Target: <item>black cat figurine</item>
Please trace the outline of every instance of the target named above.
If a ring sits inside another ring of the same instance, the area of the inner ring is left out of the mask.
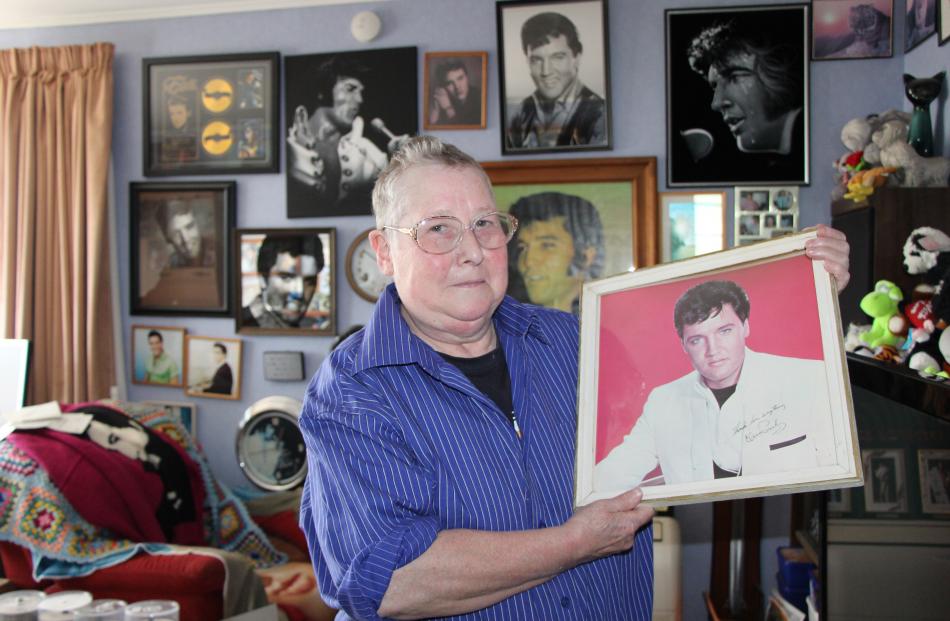
[[[917,78],[909,74],[903,75],[906,96],[914,104],[914,110],[908,132],[908,142],[918,154],[924,157],[929,157],[934,154],[932,126],[929,110],[930,104],[940,95],[943,85],[946,72],[942,71],[929,78]]]

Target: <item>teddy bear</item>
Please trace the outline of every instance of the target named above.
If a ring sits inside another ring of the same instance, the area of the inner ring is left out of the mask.
[[[906,138],[906,130],[911,118],[911,113],[891,109],[878,114],[873,114],[852,119],[843,126],[840,137],[842,142],[848,150],[834,163],[836,187],[832,191],[832,200],[841,199],[848,190],[848,184],[856,174],[871,167],[880,166],[880,160],[877,155],[879,150],[871,139],[873,134],[885,123],[891,121],[901,121],[904,125]]]
[[[871,143],[865,147],[863,156],[865,161],[872,165],[898,168],[897,174],[891,175],[904,187],[940,187],[948,185],[950,178],[950,158],[921,156],[907,143],[908,123],[902,118],[892,118],[880,124],[871,136]]]

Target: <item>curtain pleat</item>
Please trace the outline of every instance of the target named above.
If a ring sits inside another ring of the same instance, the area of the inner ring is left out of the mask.
[[[108,168],[112,135],[114,45],[105,43],[48,48],[0,50],[0,214],[0,337],[31,339],[33,351],[28,401],[36,403],[52,400],[71,402],[108,396],[115,374],[108,229]]]

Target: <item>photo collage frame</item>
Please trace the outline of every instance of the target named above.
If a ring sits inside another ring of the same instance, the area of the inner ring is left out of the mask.
[[[735,188],[735,216],[734,237],[736,246],[742,246],[787,235],[797,231],[799,224],[799,186],[741,186]]]

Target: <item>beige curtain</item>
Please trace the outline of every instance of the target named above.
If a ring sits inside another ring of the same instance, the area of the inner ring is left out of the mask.
[[[0,50],[0,338],[30,338],[33,347],[28,403],[56,400],[67,402],[106,397],[114,381],[113,330],[109,254],[107,187],[113,116],[113,44],[101,43],[60,47]]]

